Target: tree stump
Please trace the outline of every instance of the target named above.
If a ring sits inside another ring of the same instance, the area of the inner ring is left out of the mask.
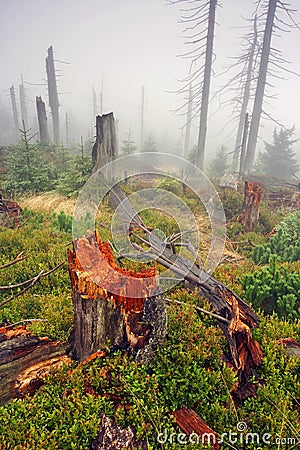
[[[244,201],[241,214],[239,215],[238,220],[244,227],[248,231],[253,231],[254,227],[259,224],[259,206],[262,194],[262,188],[260,184],[248,181],[245,181],[244,190]]]
[[[74,335],[71,354],[76,360],[81,361],[102,348],[108,341],[111,346],[128,350],[139,361],[145,363],[150,360],[156,348],[163,340],[166,334],[167,322],[164,300],[158,293],[158,275],[155,269],[149,269],[138,272],[117,267],[115,263],[112,251],[108,242],[102,242],[97,232],[90,232],[88,236],[73,241],[73,251],[68,251],[69,271],[71,280],[74,315]]]
[[[94,145],[92,150],[93,172],[94,173],[101,167],[117,158],[117,142],[115,124],[113,113],[101,115],[96,116],[96,141]]]
[[[47,118],[46,113],[45,103],[43,101],[41,96],[36,96],[36,104],[38,120],[39,127],[40,141],[42,145],[49,145],[50,141],[48,130]]]

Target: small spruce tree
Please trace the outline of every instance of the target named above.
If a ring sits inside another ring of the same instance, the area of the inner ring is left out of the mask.
[[[226,147],[223,145],[221,145],[218,150],[216,155],[212,162],[210,163],[208,173],[213,177],[222,177],[225,173],[228,167],[228,156]]]
[[[282,127],[278,133],[277,128],[274,129],[273,138],[273,144],[265,142],[265,152],[262,153],[261,160],[264,170],[266,174],[284,178],[288,178],[296,174],[297,170],[299,169],[299,165],[295,157],[295,153],[292,149],[293,146],[299,139],[293,139],[294,131],[294,126],[290,129],[282,129]]]

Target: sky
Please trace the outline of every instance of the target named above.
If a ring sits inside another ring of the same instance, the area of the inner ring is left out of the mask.
[[[67,63],[56,62],[60,99],[61,133],[63,140],[65,135],[64,116],[68,113],[71,133],[75,142],[93,135],[92,86],[97,93],[98,100],[103,85],[103,97],[104,113],[112,111],[117,119],[120,140],[124,139],[129,129],[138,146],[140,138],[141,94],[143,85],[145,89],[145,137],[151,133],[156,140],[160,151],[169,151],[176,143],[180,145],[183,141],[182,127],[186,121],[184,115],[172,112],[184,103],[184,99],[173,92],[182,86],[179,80],[186,76],[189,68],[188,61],[179,57],[187,48],[182,37],[184,26],[180,22],[182,4],[169,5],[161,0],[0,0],[0,52],[1,60],[0,91],[2,102],[11,114],[7,89],[12,85],[18,88],[21,73],[23,74],[32,124],[35,120],[34,100],[36,95],[41,95],[48,104],[46,86],[37,86],[29,83],[44,84],[46,79],[45,62],[48,46],[53,45],[56,59]],[[245,32],[240,27],[245,24],[242,17],[250,17],[254,8],[252,0],[224,0],[216,12],[215,49],[216,58],[214,69],[217,77],[212,80],[212,93],[225,84],[227,75],[220,75],[232,57],[240,53],[240,36]],[[287,127],[295,125],[296,135],[300,137],[300,77],[286,73],[287,80],[273,80],[278,97],[272,101],[273,110],[269,108],[276,119]],[[236,124],[226,125],[231,116],[231,110],[215,102],[210,105],[210,117],[207,134],[207,152],[212,155],[220,145],[226,145],[229,151],[233,149]],[[273,38],[273,44],[282,50],[284,57],[293,63],[288,68],[300,73],[300,58],[299,53],[300,31],[294,30],[290,33],[283,33],[281,38]],[[261,128],[258,149],[264,149],[263,140],[272,140],[273,122],[266,121]],[[196,142],[198,119],[193,124],[192,143]],[[290,0],[291,5],[297,9],[297,0]],[[300,23],[300,12],[295,17]]]

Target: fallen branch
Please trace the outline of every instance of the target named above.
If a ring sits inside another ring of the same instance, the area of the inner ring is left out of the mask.
[[[0,286],[0,290],[7,290],[16,288],[24,286],[27,284],[31,283],[37,277],[34,277],[18,284],[14,285]],[[64,261],[63,261],[55,267],[47,272],[41,273],[43,274],[39,277],[41,278],[47,276],[56,270],[60,267],[66,262]],[[0,305],[1,307],[1,303]]]
[[[179,301],[177,300],[165,298],[165,300],[171,303],[175,303],[183,306],[187,306],[191,307],[196,310],[207,315],[209,315],[216,319],[228,324],[230,324],[230,321],[225,318],[210,311],[204,309],[195,305],[184,302]]]
[[[28,284],[26,282],[31,283],[27,286],[21,291],[16,294],[13,295],[2,302],[0,304],[0,308],[6,304],[22,295],[35,285],[38,280],[50,274],[56,270],[64,264],[65,262],[63,261],[55,267],[47,272],[43,272],[45,271],[43,269],[38,275],[24,283]]]
[[[14,260],[0,266],[0,269],[3,269],[13,265],[25,259],[27,257],[24,254],[24,252],[21,252]]]
[[[5,326],[6,329],[13,329],[13,328],[23,324],[24,323],[40,322],[44,322],[49,320],[47,319],[24,319],[22,320],[12,324],[8,325]]]

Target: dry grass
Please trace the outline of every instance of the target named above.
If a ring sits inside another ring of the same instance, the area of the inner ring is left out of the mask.
[[[68,215],[73,215],[74,208],[76,201],[75,199],[69,199],[65,197],[55,194],[43,194],[24,199],[20,199],[19,203],[23,209],[25,207],[37,212],[56,213],[63,211]]]

